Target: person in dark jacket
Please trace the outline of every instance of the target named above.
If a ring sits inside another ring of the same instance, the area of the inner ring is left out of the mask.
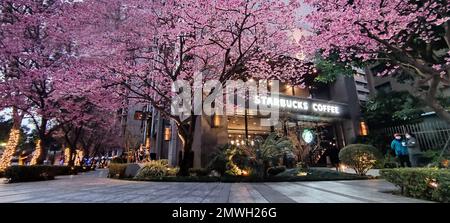
[[[405,167],[405,165],[406,163],[406,166],[411,167],[411,164],[409,159],[408,150],[406,146],[406,142],[402,140],[401,134],[397,133],[395,134],[394,135],[394,139],[391,143],[391,149],[394,150],[395,153],[398,161],[399,162],[401,167]]]
[[[411,133],[407,133],[405,134],[406,140],[406,145],[408,149],[409,158],[411,163],[412,167],[417,167],[418,165],[418,157],[420,156],[421,152],[419,145],[417,142],[416,137]]]

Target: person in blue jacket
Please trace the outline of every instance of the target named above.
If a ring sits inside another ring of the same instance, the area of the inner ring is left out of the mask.
[[[398,161],[399,162],[401,167],[406,167],[404,166],[411,167],[411,163],[410,162],[408,153],[408,149],[406,146],[406,142],[402,140],[401,134],[397,133],[395,134],[394,135],[394,139],[391,143],[391,149],[394,150],[396,156]]]

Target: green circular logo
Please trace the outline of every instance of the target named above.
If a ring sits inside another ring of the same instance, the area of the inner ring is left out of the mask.
[[[309,129],[304,129],[302,134],[302,138],[305,142],[309,144],[309,143],[313,142],[314,138],[314,136],[313,132]]]

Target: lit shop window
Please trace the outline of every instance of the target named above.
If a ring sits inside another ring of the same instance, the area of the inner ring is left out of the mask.
[[[368,134],[368,129],[367,124],[363,121],[361,122],[360,123],[360,135],[363,136],[367,136]]]

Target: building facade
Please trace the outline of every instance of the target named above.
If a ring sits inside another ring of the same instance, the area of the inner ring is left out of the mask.
[[[301,143],[311,151],[316,151],[310,155],[313,162],[321,165],[326,163],[326,158],[322,155],[329,149],[339,149],[352,142],[360,133],[360,100],[354,78],[341,76],[334,82],[330,84],[316,84],[302,88],[281,84],[278,95],[280,110],[278,123],[272,126],[260,125],[266,117],[251,109],[247,108],[231,116],[202,115],[197,118],[192,148],[194,153],[193,168],[206,167],[213,152],[218,148],[227,144],[241,145],[246,144],[250,145],[254,144],[254,139],[259,137],[263,138],[272,132],[280,132],[284,134],[297,136]],[[128,123],[133,123],[134,134],[139,135],[141,147],[148,149],[152,159],[168,159],[170,165],[175,166],[179,164],[182,145],[177,134],[177,130],[174,123],[166,119],[156,110],[150,107],[141,105],[129,110]],[[249,98],[260,103],[268,103],[270,98]]]

